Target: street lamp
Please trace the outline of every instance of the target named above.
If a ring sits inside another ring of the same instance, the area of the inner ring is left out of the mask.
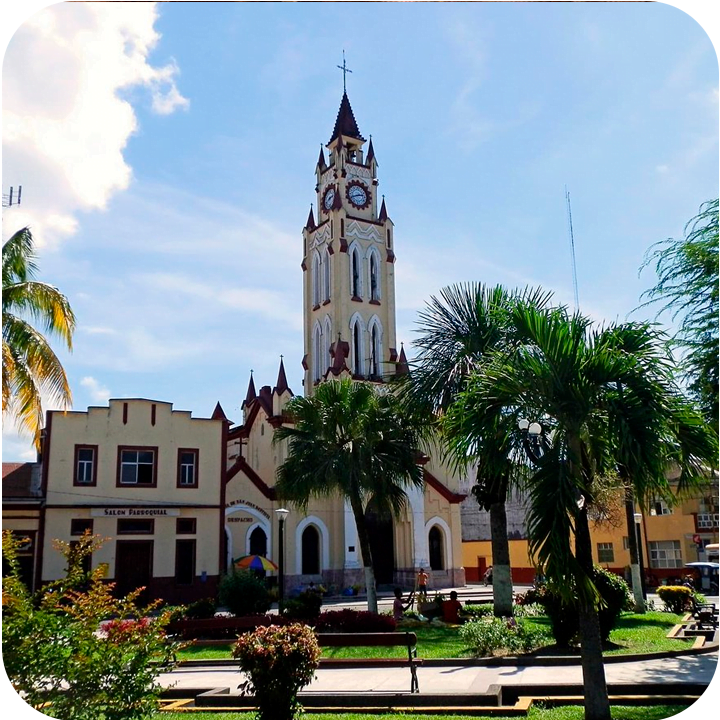
[[[279,531],[278,538],[279,544],[278,567],[278,609],[280,614],[282,614],[284,597],[284,527],[285,521],[289,513],[287,509],[278,507],[275,511],[279,524]]]
[[[642,535],[641,528],[642,514],[639,512],[635,512],[633,516],[635,528],[637,548],[638,564],[640,576],[640,584],[643,600],[644,602],[647,598],[647,594],[645,580],[642,546]]]

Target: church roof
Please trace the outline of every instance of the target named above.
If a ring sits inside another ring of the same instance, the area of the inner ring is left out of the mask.
[[[372,141],[372,137],[370,137],[370,139],[366,158],[368,163],[372,160],[375,159],[375,155],[373,146]]]
[[[310,231],[314,230],[317,227],[315,222],[312,204],[311,206],[305,228]]]
[[[212,414],[211,419],[217,419],[228,420],[221,406],[220,402],[218,402]]]
[[[329,142],[329,144],[342,135],[358,139],[363,141],[366,139],[361,135],[346,93],[344,93],[341,102],[333,132]]]
[[[381,208],[379,214],[379,218],[378,218],[380,222],[383,222],[388,219],[388,216],[386,208],[385,200],[384,196],[383,196]]]
[[[279,371],[276,385],[273,391],[278,394],[281,394],[287,391],[291,392],[287,380],[282,357],[281,356]]]
[[[247,394],[245,399],[243,403],[243,407],[248,404],[257,397],[254,382],[252,371],[251,370],[251,374]]]
[[[407,375],[409,372],[409,367],[403,345],[401,349],[396,368],[396,375]]]
[[[322,145],[321,144],[319,158],[317,164],[318,167],[322,170],[326,169],[327,167],[323,149]]]

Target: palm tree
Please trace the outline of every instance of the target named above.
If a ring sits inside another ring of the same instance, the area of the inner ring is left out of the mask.
[[[57,401],[68,407],[71,403],[71,393],[64,369],[43,334],[33,327],[30,321],[41,322],[46,334],[56,334],[71,350],[75,318],[67,298],[54,287],[33,279],[37,270],[32,235],[27,227],[17,232],[2,246],[2,303],[3,345],[2,406],[3,414],[9,413],[31,434],[38,449],[43,418],[41,393],[46,393],[50,400]]]
[[[671,362],[661,335],[648,325],[626,324],[593,331],[588,320],[577,313],[570,317],[564,309],[540,309],[519,304],[513,312],[513,322],[523,340],[511,353],[499,352],[471,378],[464,392],[445,420],[454,438],[473,438],[485,431],[483,423],[475,427],[476,419],[488,413],[500,413],[514,420],[524,416],[540,422],[544,431],[541,442],[532,453],[535,468],[529,480],[528,530],[530,550],[549,582],[568,602],[576,602],[579,608],[586,720],[610,720],[597,610],[598,594],[592,580],[593,562],[588,516],[600,483],[616,477],[621,466],[641,503],[653,494],[668,495],[671,491],[666,472],[673,463],[680,469],[680,491],[690,487],[703,473],[703,464],[717,455],[717,440],[674,383]]]
[[[512,347],[516,339],[510,313],[515,303],[520,302],[539,307],[545,306],[551,295],[542,291],[528,290],[511,292],[500,286],[487,287],[477,282],[443,288],[439,298],[432,297],[419,316],[420,338],[414,342],[419,351],[411,372],[402,379],[401,395],[414,409],[414,414],[420,418],[437,420],[450,408],[464,388],[470,375],[481,367],[491,353],[499,349]],[[492,552],[494,613],[498,616],[512,616],[513,599],[505,504],[510,490],[518,477],[518,465],[513,460],[513,443],[515,436],[504,428],[505,420],[500,413],[483,414],[485,428],[472,452],[451,453],[452,464],[457,471],[466,471],[471,460],[475,466],[476,482],[472,490],[478,502],[490,515]],[[453,437],[437,436],[437,422],[417,424],[429,428],[429,443],[438,439],[450,450],[455,447]]]
[[[702,204],[698,214],[688,222],[684,230],[685,237],[680,240],[670,238],[653,245],[645,258],[641,270],[652,264],[658,277],[657,285],[642,294],[646,301],[643,306],[657,302],[663,303],[658,313],[669,310],[673,319],[680,319],[679,329],[674,339],[676,345],[685,350],[682,366],[686,374],[689,390],[700,403],[708,421],[717,431],[719,410],[718,400],[719,388],[718,368],[719,304],[719,236],[718,215],[719,203],[717,198]]]
[[[370,384],[342,380],[322,382],[311,397],[295,397],[288,403],[286,410],[294,425],[280,427],[275,433],[274,442],[288,441],[288,459],[278,468],[276,488],[278,495],[305,510],[311,498],[340,496],[349,501],[355,520],[365,575],[369,610],[377,613],[377,596],[369,534],[365,514],[368,502],[372,501],[375,508],[398,516],[405,506],[407,498],[405,488],[411,486],[422,487],[424,481],[421,467],[418,463],[418,437],[413,425],[402,416],[397,402],[391,394],[378,394]]]

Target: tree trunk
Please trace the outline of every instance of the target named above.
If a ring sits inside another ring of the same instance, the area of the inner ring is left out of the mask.
[[[583,672],[585,720],[611,720],[611,714],[602,653],[602,641],[597,607],[592,600],[582,598],[579,607],[579,617],[581,644],[581,663]],[[592,546],[587,511],[587,507],[583,507],[576,516],[576,557],[585,574],[592,578],[593,569]]]
[[[645,613],[645,605],[642,588],[642,579],[640,571],[639,558],[639,550],[637,540],[637,533],[634,518],[634,496],[631,488],[627,487],[625,491],[625,509],[628,538],[628,545],[630,557],[632,588],[635,605],[635,613]]]
[[[489,507],[491,535],[493,572],[492,577],[494,615],[498,617],[508,617],[513,615],[513,592],[508,544],[506,506],[504,500],[493,503]]]
[[[350,501],[355,521],[364,569],[367,597],[368,612],[378,613],[377,594],[374,572],[372,562],[372,556],[369,535],[365,521],[365,515],[362,503],[359,497],[351,497]]]

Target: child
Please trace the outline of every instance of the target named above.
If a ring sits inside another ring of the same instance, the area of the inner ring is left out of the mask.
[[[395,599],[393,603],[393,616],[396,622],[403,620],[404,616],[404,611],[408,609],[413,603],[414,597],[414,593],[411,593],[407,603],[403,605],[402,594],[402,590],[397,586],[394,590]]]
[[[421,567],[417,575],[417,588],[419,596],[423,598],[423,600],[427,601],[427,583],[429,576]]]

